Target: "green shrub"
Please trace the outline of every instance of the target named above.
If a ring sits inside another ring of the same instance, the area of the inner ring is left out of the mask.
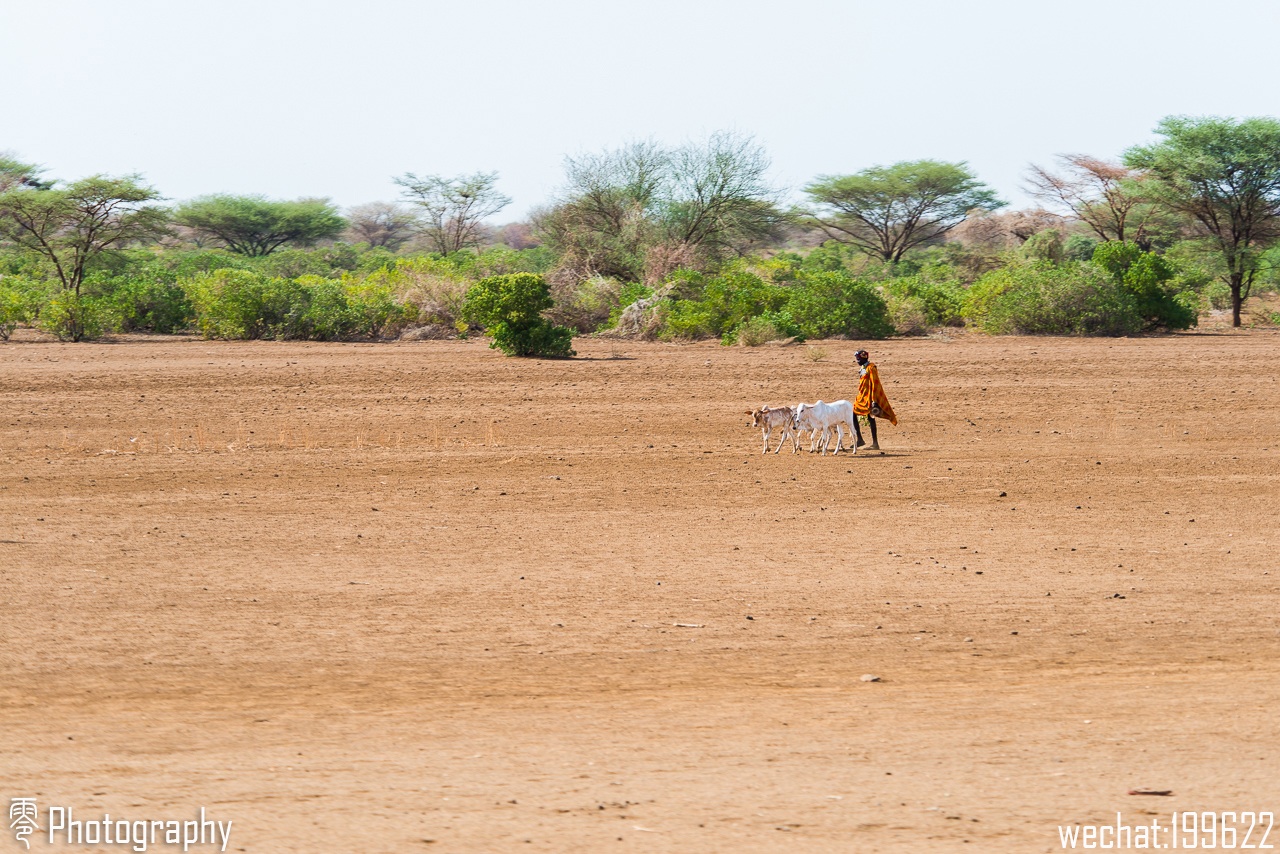
[[[384,247],[373,247],[367,249],[360,255],[359,262],[353,272],[362,275],[368,275],[378,271],[394,267],[399,259],[394,253]]]
[[[361,265],[363,256],[367,251],[348,243],[339,242],[329,246],[317,248],[313,251],[322,259],[332,273],[356,271]]]
[[[348,339],[358,333],[360,322],[359,316],[352,308],[346,290],[341,282],[319,276],[303,276],[293,282],[294,289],[288,296],[302,304],[302,310],[294,317],[291,311],[287,316],[289,320],[276,331],[275,337],[288,337],[327,341]]]
[[[658,336],[661,340],[694,340],[714,336],[718,325],[711,309],[700,301],[688,300],[675,300],[668,305]]]
[[[780,338],[794,338],[798,342],[803,342],[806,337],[798,324],[793,317],[789,308],[785,307],[779,310],[766,312],[759,316],[773,326]]]
[[[18,276],[27,277],[35,277],[39,274],[41,267],[39,259],[30,253],[11,248],[7,248],[0,243],[0,277]]]
[[[1060,266],[1041,263],[1028,266],[1010,266],[984,275],[967,292],[963,308],[965,316],[984,331],[995,334],[1046,334],[1123,335],[1140,331],[1143,325],[1133,294],[1098,267],[1090,263],[1077,263]]]
[[[362,278],[362,287],[389,296],[391,300],[404,306],[406,314],[403,322],[439,325],[454,328],[458,325],[467,291],[473,283],[448,262],[437,257],[425,256],[399,260],[392,266],[379,269]],[[416,314],[408,313],[411,306],[417,309]]]
[[[0,275],[0,340],[7,341],[19,325],[30,323],[39,316],[40,308],[47,300],[45,284],[37,280],[15,275]]]
[[[349,307],[355,318],[355,334],[372,337],[384,337],[397,334],[419,317],[419,307],[412,302],[399,300],[394,287],[383,276],[344,276],[342,280]]]
[[[1068,238],[1063,246],[1063,254],[1065,259],[1071,261],[1087,261],[1092,259],[1096,248],[1099,244],[1099,240],[1088,235],[1076,234]]]
[[[1114,242],[1101,243],[1095,250],[1092,262],[1110,273],[1116,282],[1133,296],[1136,309],[1146,329],[1187,329],[1197,324],[1197,313],[1194,308],[1194,300],[1179,294],[1172,284],[1179,271],[1172,261],[1152,252],[1144,252],[1131,242]]]
[[[838,337],[883,338],[893,334],[894,329],[889,319],[886,302],[871,283],[855,279],[847,272],[802,272],[788,295],[786,309],[799,334],[806,339]]]
[[[182,283],[195,309],[197,330],[206,338],[244,339],[301,337],[302,318],[308,306],[303,289],[292,280],[267,277],[263,274],[245,270],[222,269],[200,274]]]
[[[803,341],[804,337],[788,310],[767,311],[744,321],[722,335],[721,343],[726,346],[736,344],[755,347],[773,340],[792,339]]]
[[[722,343],[727,344],[737,343],[743,346],[754,347],[770,341],[782,339],[788,337],[778,330],[777,326],[764,314],[745,321],[726,334]]]
[[[334,270],[328,259],[320,250],[287,247],[276,250],[270,254],[253,259],[251,269],[267,277],[276,278],[294,279],[304,276],[330,276]]]
[[[167,252],[157,259],[157,263],[164,269],[171,280],[176,281],[192,277],[200,273],[206,273],[221,269],[253,269],[253,259],[221,249]]]
[[[555,254],[547,247],[542,246],[518,250],[503,246],[492,246],[475,253],[458,253],[449,257],[460,263],[467,259],[474,259],[470,267],[459,266],[459,269],[478,278],[522,272],[544,274],[550,272],[557,260]]]
[[[485,278],[468,289],[462,312],[462,320],[484,327],[493,338],[492,346],[511,356],[567,357],[575,354],[571,347],[572,329],[554,325],[541,315],[553,305],[548,286],[541,275],[530,273],[516,273]]]
[[[1047,229],[1032,236],[1022,245],[1021,250],[1024,257],[1030,260],[1060,264],[1065,260],[1065,252],[1063,239],[1061,233],[1055,229]]]
[[[1176,276],[1165,285],[1178,299],[1193,309],[1196,314],[1211,307],[1207,292],[1216,278],[1200,267],[1180,268]],[[1226,307],[1230,305],[1230,291],[1226,288]]]
[[[1220,279],[1215,278],[1206,285],[1203,291],[1204,297],[1210,308],[1216,310],[1225,310],[1232,307],[1232,293],[1229,285]]]
[[[347,272],[365,274],[396,264],[397,256],[382,247],[338,243],[331,246],[312,248],[287,247],[262,257],[250,257],[220,249],[166,250],[158,255],[147,254],[148,258],[131,259],[125,269],[113,271],[118,275],[138,276],[140,268],[163,270],[171,281],[189,278],[199,273],[206,273],[221,269],[250,270],[270,277],[293,278],[309,275],[336,278]]]
[[[306,338],[308,329],[306,317],[310,304],[310,294],[303,280],[262,276],[262,288],[258,292],[260,300],[260,313],[257,319],[259,330],[253,337],[276,339],[280,340]]]
[[[800,266],[803,271],[808,273],[831,272],[848,272],[851,249],[847,245],[832,241],[827,241],[822,245],[811,250],[803,259]]]
[[[13,332],[19,324],[26,320],[26,306],[20,293],[0,280],[0,340],[8,341]]]
[[[768,280],[776,284],[789,283],[794,281],[804,264],[804,258],[798,254],[784,251],[767,258],[758,258],[753,261],[752,267]]]
[[[271,277],[245,270],[219,270],[183,280],[182,285],[194,308],[196,329],[207,338],[250,339],[264,338],[285,339],[342,340],[359,337],[375,337],[400,330],[418,314],[417,305],[398,302],[386,276],[375,274],[363,279],[349,275],[339,280],[321,276],[304,276],[294,279]]]
[[[709,277],[683,271],[672,277],[672,301],[668,307],[665,321],[659,335],[663,340],[720,337],[737,340],[732,334],[741,324],[764,313],[781,309],[789,300],[791,289],[768,282],[756,274],[742,269],[732,269]]]
[[[964,297],[964,287],[958,279],[948,278],[933,278],[927,271],[918,275],[888,280],[884,284],[885,292],[900,299],[910,300],[919,306],[925,324],[932,327],[941,326],[962,326],[963,322],[961,308]]]
[[[961,309],[967,325],[971,325],[995,335],[1003,324],[1001,302],[1006,295],[1016,287],[1017,278],[1006,268],[1001,268],[984,275],[971,285],[965,294]]]
[[[92,340],[114,332],[119,328],[119,318],[110,302],[100,297],[76,294],[69,290],[59,290],[41,307],[36,324],[42,329],[53,334],[61,340],[75,341]]]
[[[194,319],[194,309],[188,296],[181,286],[174,282],[148,276],[135,279],[123,278],[104,284],[120,321],[122,331],[148,331],[160,333],[174,333],[189,329]]]
[[[691,339],[719,336],[725,344],[767,335],[802,338],[844,336],[883,337],[893,333],[884,301],[870,283],[854,280],[847,272],[797,271],[790,287],[774,284],[751,272],[738,268],[710,277],[681,273],[671,279],[672,295],[659,336],[665,339]]]
[[[926,334],[930,328],[922,302],[918,299],[912,297],[896,295],[886,291],[884,295],[887,308],[887,317],[897,333],[905,336]]]
[[[550,249],[542,246],[519,250],[500,245],[488,247],[478,251],[462,251],[443,256],[433,253],[417,257],[438,261],[446,265],[456,273],[476,281],[488,277],[524,272],[528,273],[547,274],[554,268],[557,259]]]
[[[709,335],[718,335],[766,312],[779,310],[789,299],[789,289],[768,282],[756,274],[744,271],[735,270],[710,278],[703,287],[702,301],[710,317]]]

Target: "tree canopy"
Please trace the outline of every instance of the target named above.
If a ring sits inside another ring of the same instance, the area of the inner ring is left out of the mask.
[[[745,249],[752,243],[775,235],[784,218],[777,206],[778,193],[768,182],[769,157],[752,138],[732,133],[716,133],[703,144],[692,143],[668,150],[650,141],[638,142],[613,150],[566,160],[567,184],[558,203],[535,218],[538,234],[563,255],[565,264],[589,275],[605,275],[628,281],[657,280],[679,266],[699,266]]]
[[[1280,121],[1270,118],[1231,119],[1227,118],[1174,116],[1163,119],[1155,129],[1164,139],[1153,144],[1131,148],[1125,154],[1125,164],[1149,175],[1148,191],[1155,200],[1190,219],[1221,256],[1225,270],[1223,277],[1232,292],[1233,325],[1241,326],[1241,309],[1259,272],[1259,260],[1263,252],[1280,238]]]
[[[47,182],[40,180],[39,176],[43,171],[39,166],[22,162],[7,153],[0,152],[0,193],[15,187],[25,187],[35,189],[49,189],[53,186],[51,182]]]
[[[63,291],[71,295],[66,305],[65,333],[73,340],[80,340],[84,332],[79,303],[82,285],[94,262],[106,253],[122,248],[132,242],[152,239],[164,232],[168,218],[167,211],[154,203],[160,195],[137,176],[114,178],[98,174],[60,187],[24,181],[16,182],[0,194],[0,235],[17,247],[39,257],[48,265]]]
[[[305,246],[336,237],[346,228],[346,222],[327,199],[302,199],[294,201],[278,201],[255,195],[241,196],[217,194],[198,198],[179,205],[173,216],[175,221],[207,239],[216,240],[232,252],[251,257],[266,256],[287,244]]]
[[[887,262],[898,262],[912,248],[937,239],[964,220],[970,211],[977,209],[991,211],[1007,204],[976,178],[965,163],[920,160],[902,162],[886,167],[874,167],[847,176],[822,176],[805,188],[813,203],[804,220],[819,227],[833,239],[853,245],[867,254]]]
[[[512,200],[495,189],[499,174],[478,172],[473,174],[447,178],[435,175],[418,176],[410,172],[393,180],[405,189],[405,197],[422,211],[421,231],[433,251],[445,256],[479,244],[483,235],[483,220],[502,211]]]
[[[1057,157],[1063,169],[1059,174],[1032,163],[1028,171],[1028,191],[1035,197],[1068,210],[1104,241],[1132,241],[1147,249],[1151,248],[1147,225],[1158,218],[1159,207],[1144,196],[1140,174],[1121,164],[1082,154],[1064,154]]]
[[[658,241],[657,211],[669,167],[667,153],[651,142],[640,142],[602,153],[566,158],[567,185],[558,204],[534,215],[535,232],[565,258],[566,265],[578,268],[582,276],[603,275],[627,281],[639,281],[643,278],[646,248]]]
[[[395,252],[413,237],[418,228],[416,215],[399,203],[373,202],[353,207],[348,211],[349,230],[358,242],[365,242],[371,247],[382,247]]]

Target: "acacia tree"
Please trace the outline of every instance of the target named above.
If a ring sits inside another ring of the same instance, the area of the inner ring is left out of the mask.
[[[900,261],[910,249],[941,237],[965,219],[969,212],[978,209],[989,211],[1006,205],[972,174],[965,163],[918,160],[898,163],[887,167],[873,167],[848,176],[820,176],[804,189],[812,201],[811,209],[802,213],[803,220],[824,230],[832,239],[850,244],[869,255],[888,263]]]
[[[174,212],[174,220],[203,237],[220,243],[232,252],[252,257],[266,256],[287,244],[307,246],[320,240],[336,238],[348,224],[327,199],[302,199],[295,201],[274,201],[258,195],[240,196],[217,194],[194,199],[181,205]]]
[[[418,176],[410,172],[393,180],[405,189],[405,197],[422,211],[421,230],[433,251],[445,256],[479,244],[483,236],[483,220],[500,212],[512,201],[496,189],[498,172],[477,173],[449,178],[435,175]]]
[[[40,180],[39,176],[43,170],[36,165],[24,163],[16,159],[8,153],[0,152],[0,193],[16,187],[24,187],[34,189],[48,189],[52,188],[52,183]]]
[[[105,254],[137,241],[154,239],[165,231],[169,215],[161,206],[150,204],[161,198],[155,190],[141,183],[139,175],[116,178],[97,175],[59,187],[46,185],[36,188],[27,182],[18,182],[0,194],[0,235],[19,248],[40,257],[47,263],[69,299],[60,305],[64,315],[61,326],[67,337],[79,342],[86,334],[85,319],[80,299],[83,283],[94,262]]]
[[[1105,242],[1131,240],[1149,252],[1151,242],[1146,227],[1159,210],[1143,195],[1141,184],[1142,175],[1122,164],[1082,154],[1057,155],[1064,173],[1054,173],[1035,164],[1028,166],[1027,189],[1032,196],[1069,210]]]
[[[1228,118],[1174,116],[1163,119],[1155,129],[1165,140],[1129,149],[1124,156],[1125,164],[1146,173],[1151,197],[1195,223],[1202,238],[1210,242],[1221,257],[1225,270],[1223,278],[1232,292],[1233,326],[1241,326],[1241,309],[1258,274],[1260,256],[1280,238],[1280,121],[1270,118],[1251,118],[1238,121]]]
[[[349,230],[358,242],[364,242],[373,247],[381,247],[395,252],[411,239],[418,227],[417,216],[403,206],[395,203],[373,202],[351,208],[348,212]]]
[[[650,141],[632,143],[617,150],[566,159],[567,185],[557,205],[534,216],[538,235],[560,253],[563,263],[578,268],[583,276],[606,275],[627,281],[658,280],[676,266],[697,266],[711,263],[776,234],[784,219],[777,205],[778,193],[768,182],[769,157],[752,138],[721,131],[702,144],[691,143],[670,150]]]

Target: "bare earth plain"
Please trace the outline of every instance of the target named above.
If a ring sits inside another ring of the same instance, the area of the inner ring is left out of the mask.
[[[229,851],[508,852],[1032,852],[1061,850],[1058,825],[1165,823],[1173,811],[1280,811],[1280,333],[1253,331],[1112,340],[954,336],[870,344],[901,425],[880,427],[884,454],[764,455],[744,412],[753,405],[853,397],[855,341],[796,347],[731,348],[578,340],[575,361],[509,360],[478,341],[389,344],[237,343],[137,338],[110,344],[11,343],[0,348],[0,803],[26,796],[96,818],[233,820]],[[23,850],[8,831],[0,851]]]

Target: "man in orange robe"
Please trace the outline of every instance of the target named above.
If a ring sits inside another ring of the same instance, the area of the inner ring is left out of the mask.
[[[897,420],[880,380],[876,366],[869,361],[869,353],[865,350],[858,350],[854,357],[861,369],[856,397],[852,403],[855,416],[856,446],[861,446],[865,444],[858,426],[857,416],[867,417],[871,433],[871,444],[867,450],[879,450],[876,423],[876,418],[883,417],[896,426]]]

